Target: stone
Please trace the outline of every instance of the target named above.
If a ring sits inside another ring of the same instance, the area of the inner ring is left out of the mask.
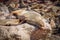
[[[23,24],[15,26],[0,26],[0,40],[6,40],[4,39],[13,40],[18,40],[16,39],[21,40],[19,39],[24,40],[30,40],[30,36],[31,32],[35,30],[35,27],[26,23]]]

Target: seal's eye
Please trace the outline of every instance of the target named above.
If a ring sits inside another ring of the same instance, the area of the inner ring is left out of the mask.
[[[6,2],[10,0],[5,0],[2,2]]]

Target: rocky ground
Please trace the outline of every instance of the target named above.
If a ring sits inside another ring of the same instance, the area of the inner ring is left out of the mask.
[[[60,0],[54,0],[56,1],[48,0],[30,0],[32,1],[28,0],[11,0],[13,1],[9,0],[10,1],[7,0],[3,1],[5,0],[1,0],[0,3],[0,40],[60,40]]]

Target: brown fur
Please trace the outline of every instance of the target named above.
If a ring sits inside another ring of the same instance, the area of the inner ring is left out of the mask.
[[[39,40],[40,39],[45,40],[48,35],[49,31],[50,30],[39,29],[37,30],[33,32],[32,32],[31,36],[31,40]]]

